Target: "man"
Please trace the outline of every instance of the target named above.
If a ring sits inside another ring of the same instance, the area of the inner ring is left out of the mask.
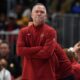
[[[7,60],[8,64],[7,68],[10,72],[12,76],[16,79],[21,75],[21,68],[20,63],[17,57],[12,54],[10,50],[9,44],[6,42],[2,42],[0,48],[1,49],[0,52],[0,58],[3,58]]]
[[[22,65],[23,65],[22,80],[58,80],[56,79],[56,74],[55,74],[55,67],[57,63],[56,63],[56,59],[58,61],[57,59],[58,59],[56,55],[57,52],[57,55],[59,54],[58,58],[60,55],[61,52],[59,53],[59,51],[58,50],[61,50],[61,48],[59,49],[59,46],[56,44],[56,31],[52,28],[49,25],[45,24],[45,20],[47,15],[46,9],[45,6],[43,4],[40,4],[40,3],[36,4],[35,6],[33,6],[33,8],[32,8],[32,13],[31,13],[31,16],[33,20],[33,24],[20,30],[19,35],[18,34],[17,47],[16,47],[17,49],[16,50],[17,50],[17,55],[22,57],[22,62],[23,64]],[[69,66],[67,69],[68,69],[68,71],[71,70],[71,66],[70,66],[70,63],[69,60],[67,60],[68,64],[67,66]],[[73,80],[73,79],[65,79],[65,80]],[[69,74],[69,75],[66,76],[72,75],[72,73]],[[58,48],[58,50],[55,49],[55,48]],[[61,62],[59,62],[59,65]],[[67,74],[70,72],[67,72]],[[56,51],[54,52],[54,51]],[[61,58],[61,57],[59,59]],[[61,60],[60,60],[61,61]],[[63,63],[63,62],[62,62]],[[63,66],[63,65],[62,65]],[[66,72],[65,72],[66,73]]]

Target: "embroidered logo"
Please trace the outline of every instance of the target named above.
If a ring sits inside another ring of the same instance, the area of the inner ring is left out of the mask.
[[[29,33],[26,35],[30,36],[32,34]]]
[[[43,32],[40,37],[43,38],[44,36]]]

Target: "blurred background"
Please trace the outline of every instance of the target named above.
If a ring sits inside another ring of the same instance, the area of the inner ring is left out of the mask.
[[[56,29],[58,31],[59,39],[58,37],[58,42],[64,47],[68,47],[73,46],[76,42],[80,40],[80,26],[79,28],[80,24],[80,0],[42,0],[44,1],[40,0],[0,0],[0,38],[6,40],[13,45],[16,45],[13,42],[16,40],[14,36],[13,38],[12,35],[15,36],[17,36],[18,31],[23,27],[25,27],[28,23],[30,21],[30,17],[31,9],[34,4],[38,2],[42,3],[47,7],[48,15],[48,20],[46,20],[46,22]]]
[[[10,47],[11,55],[12,53],[15,57],[16,55],[16,42],[18,33],[20,29],[28,25],[28,22],[32,21],[31,20],[30,13],[31,15],[31,9],[34,4],[39,2],[44,4],[47,8],[48,16],[48,20],[47,18],[46,23],[50,25],[57,30],[58,40],[58,42],[63,46],[61,47],[68,48],[72,46],[79,41],[80,41],[80,0],[0,0],[0,40],[5,41],[7,42]]]

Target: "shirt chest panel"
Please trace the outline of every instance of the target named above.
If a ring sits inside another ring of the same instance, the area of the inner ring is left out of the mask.
[[[30,29],[26,34],[26,39],[30,45],[31,46],[39,46],[44,44],[46,39],[46,35],[44,31],[44,30],[37,31],[33,29]]]
[[[6,74],[6,71],[4,70],[3,69],[0,73],[0,80],[3,80],[6,76],[7,78]]]

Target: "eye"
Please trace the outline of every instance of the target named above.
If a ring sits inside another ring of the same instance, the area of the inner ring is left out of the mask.
[[[44,13],[44,11],[39,11],[42,13]]]
[[[42,13],[42,14],[46,12],[39,10],[34,11],[37,13]]]
[[[39,13],[39,11],[37,10],[34,12]]]

